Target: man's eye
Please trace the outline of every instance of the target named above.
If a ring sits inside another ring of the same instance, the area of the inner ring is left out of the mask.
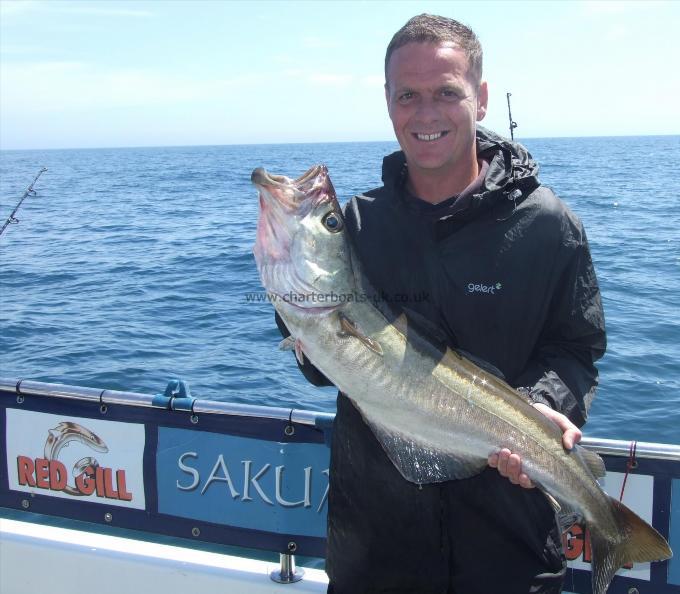
[[[410,92],[406,92],[401,94],[398,96],[398,101],[402,103],[407,102],[413,98],[413,93]]]
[[[453,99],[458,99],[459,97],[458,93],[456,91],[449,89],[444,89],[441,91],[441,95],[446,98]]]

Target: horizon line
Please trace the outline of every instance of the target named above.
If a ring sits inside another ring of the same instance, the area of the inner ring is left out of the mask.
[[[91,150],[153,149],[172,148],[201,148],[218,147],[259,146],[306,145],[333,144],[343,144],[398,143],[394,138],[389,140],[328,141],[269,142],[249,143],[196,144],[143,145],[92,146],[78,147],[24,148],[0,148],[0,152],[41,151]],[[524,140],[595,138],[633,138],[666,137],[680,136],[680,134],[670,133],[666,134],[630,134],[571,136],[528,136],[513,140],[520,143]],[[499,135],[506,139],[511,140],[503,135]]]

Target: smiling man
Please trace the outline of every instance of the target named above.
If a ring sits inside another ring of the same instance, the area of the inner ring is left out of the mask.
[[[598,381],[594,362],[603,355],[606,343],[600,295],[583,227],[576,216],[537,178],[538,167],[526,149],[478,126],[487,111],[488,85],[482,79],[482,49],[473,31],[454,20],[422,14],[408,21],[395,35],[387,48],[385,64],[387,106],[401,150],[383,159],[383,186],[352,199],[345,210],[347,228],[366,276],[380,298],[406,310],[407,315],[442,341],[493,369],[561,428],[567,450],[577,441]],[[327,566],[330,594],[555,594],[561,591],[565,567],[560,533],[552,506],[523,473],[521,457],[505,449],[491,455],[488,469],[473,478],[415,486],[402,477],[350,401],[339,393],[331,453]],[[300,369],[316,385],[329,383],[307,360]],[[406,295],[428,296],[403,302]]]
[[[481,70],[470,70],[466,53],[453,42],[427,43],[413,43],[397,46],[398,40],[388,47],[385,90],[389,113],[398,141],[406,156],[409,169],[407,188],[424,201],[435,203],[459,193],[477,178],[479,170],[475,139],[477,121],[485,117],[488,98],[487,83],[479,81]]]

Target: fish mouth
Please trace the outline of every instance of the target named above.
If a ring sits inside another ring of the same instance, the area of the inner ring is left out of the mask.
[[[251,175],[251,181],[254,185],[262,187],[285,187],[293,185],[299,188],[317,176],[322,173],[327,175],[327,168],[323,165],[314,165],[306,172],[296,179],[292,179],[286,176],[281,175],[271,174],[261,167],[256,168]]]
[[[330,181],[326,165],[315,165],[308,170],[295,180],[283,175],[271,174],[262,167],[256,168],[251,175],[251,182],[258,188],[262,201],[274,203],[288,212],[294,212],[303,207],[306,212],[324,202],[330,202],[337,201],[335,191]]]

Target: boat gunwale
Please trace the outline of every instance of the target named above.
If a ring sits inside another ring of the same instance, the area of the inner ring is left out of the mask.
[[[112,404],[172,410],[172,406],[159,406],[157,396],[139,393],[44,382],[27,379],[0,378],[0,391],[9,392],[16,396],[35,396],[98,402],[103,405]],[[286,420],[294,424],[322,427],[331,427],[335,414],[302,409],[277,407],[201,399],[194,399],[191,404],[190,412],[194,414],[204,414],[249,417],[277,420]],[[584,436],[580,445],[599,454],[611,456],[630,457],[633,448],[636,458],[668,460],[680,462],[680,444],[670,444],[612,439]],[[183,407],[182,412],[188,412]]]

